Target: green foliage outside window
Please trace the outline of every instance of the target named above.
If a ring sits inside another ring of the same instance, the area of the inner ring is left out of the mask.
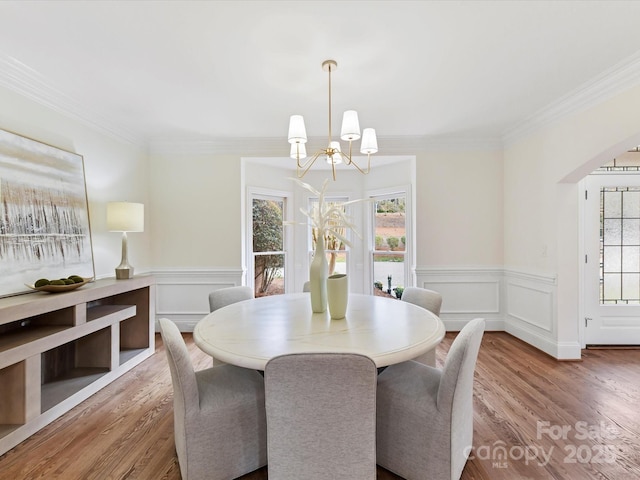
[[[283,250],[283,221],[282,204],[277,201],[253,199],[253,252],[270,252]],[[254,277],[257,295],[266,293],[270,285],[277,276],[279,271],[284,265],[284,255],[280,254],[255,255],[255,264]]]

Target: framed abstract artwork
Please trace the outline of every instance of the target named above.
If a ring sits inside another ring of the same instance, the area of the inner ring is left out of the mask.
[[[27,292],[26,284],[33,285],[39,278],[58,279],[74,275],[91,278],[95,276],[94,268],[83,157],[4,130],[0,130],[0,297]]]

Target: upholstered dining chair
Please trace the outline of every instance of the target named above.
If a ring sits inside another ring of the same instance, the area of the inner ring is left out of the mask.
[[[389,366],[378,378],[377,401],[377,461],[379,465],[409,480],[426,479],[434,480],[459,479],[471,450],[473,435],[473,383],[476,361],[485,325],[484,319],[479,318],[471,321],[460,331],[451,346],[442,370],[411,361]]]
[[[254,298],[254,293],[252,288],[248,286],[235,286],[231,287],[227,287],[213,291],[209,295],[210,313],[218,309],[234,303]],[[212,365],[215,366],[224,365],[224,363],[212,356]]]
[[[174,427],[175,446],[183,480],[216,479],[234,479],[266,465],[267,457],[266,434],[266,422],[264,406],[264,380],[256,371],[230,365],[226,365],[195,371],[185,343],[175,323],[163,317],[159,321],[162,336],[166,349],[173,387]]]
[[[223,307],[237,302],[254,298],[253,288],[247,286],[236,286],[232,287],[228,287],[216,290],[209,294],[210,313],[211,312]]]
[[[337,353],[301,353],[283,355],[271,359],[265,366],[265,391],[268,438],[268,475],[270,480],[291,480],[376,479],[375,440],[376,366],[370,358],[359,354]]]
[[[442,303],[442,295],[435,291],[418,287],[406,287],[400,300],[417,305],[439,316]],[[436,363],[435,348],[414,359],[416,361],[425,365],[435,367]]]

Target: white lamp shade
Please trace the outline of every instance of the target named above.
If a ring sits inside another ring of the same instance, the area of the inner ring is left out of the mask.
[[[107,227],[109,231],[116,232],[144,232],[144,204],[140,203],[124,202],[109,202],[107,206]]]
[[[342,163],[342,157],[339,153],[335,153],[331,156],[327,155],[327,163],[336,165]],[[330,142],[329,148],[334,150],[336,152],[341,152],[340,142],[336,141],[331,141],[333,142]]]
[[[301,159],[306,158],[307,154],[306,152],[306,148],[304,143],[292,143],[291,146],[290,154],[291,158],[296,159]]]
[[[301,115],[292,115],[290,118],[288,138],[289,143],[307,143],[307,138],[306,131],[303,116]]]
[[[375,129],[371,128],[364,128],[363,132],[361,144],[361,150],[360,150],[362,154],[375,154],[378,150],[377,139]]]
[[[353,110],[349,110],[344,112],[341,133],[341,139],[347,141],[352,141],[360,139],[360,130],[358,116],[357,112]]]

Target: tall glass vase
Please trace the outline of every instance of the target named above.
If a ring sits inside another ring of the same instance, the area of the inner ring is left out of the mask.
[[[321,313],[326,311],[327,305],[327,288],[328,266],[325,251],[324,238],[322,234],[318,234],[315,253],[310,265],[310,293],[312,309],[313,313]]]

